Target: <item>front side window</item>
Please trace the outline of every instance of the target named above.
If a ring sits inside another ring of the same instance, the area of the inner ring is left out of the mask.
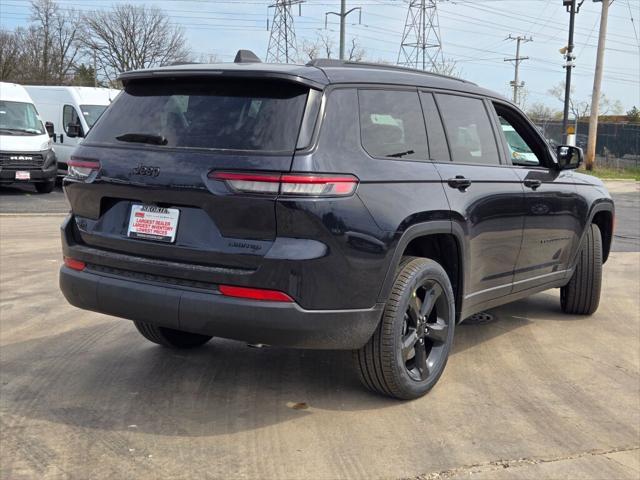
[[[146,143],[161,147],[282,152],[294,151],[308,93],[308,87],[282,82],[263,80],[239,80],[185,79],[181,80],[140,80],[130,82],[104,113],[100,121],[89,133],[87,141],[100,143],[119,144],[126,142]]]
[[[443,94],[436,95],[445,127],[453,161],[458,163],[499,164],[499,156],[489,117],[482,100],[474,98]]]
[[[513,165],[534,167],[539,166],[544,166],[548,161],[548,146],[537,130],[529,123],[523,115],[514,109],[497,102],[493,104],[498,117],[504,142]]]
[[[36,110],[33,104],[28,103],[0,100],[0,134],[5,135],[38,135],[46,133],[39,118]]]
[[[68,134],[68,128],[70,124],[75,125],[81,125],[80,119],[78,114],[76,110],[73,106],[69,105],[65,105],[63,108],[63,124],[65,132]]]
[[[358,90],[359,102],[362,146],[370,156],[380,158],[391,158],[411,160],[427,160],[427,141],[424,120],[417,92],[405,91],[365,90]]]

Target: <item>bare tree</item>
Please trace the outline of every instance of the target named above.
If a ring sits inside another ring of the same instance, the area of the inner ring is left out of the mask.
[[[546,105],[542,103],[537,102],[532,104],[526,111],[527,115],[533,120],[537,122],[547,121],[553,119],[557,116],[557,111]]]
[[[19,72],[19,68],[21,57],[20,45],[16,33],[4,30],[0,30],[0,80],[4,81],[9,80],[13,80]]]
[[[87,48],[95,54],[98,67],[109,80],[113,80],[118,74],[125,71],[188,61],[190,57],[187,47],[183,29],[177,26],[172,26],[168,18],[162,10],[144,5],[136,6],[128,4],[116,5],[112,11],[96,11],[83,16],[87,29],[84,42]]]
[[[312,60],[318,58],[335,58],[335,53],[336,49],[334,40],[328,33],[317,34],[315,40],[304,40],[302,44],[303,61]],[[361,61],[366,57],[366,50],[361,46],[357,38],[353,38],[347,52],[347,60],[356,62]]]
[[[352,38],[350,46],[348,52],[348,59],[351,61],[359,62],[363,60],[367,52],[358,43],[356,38]]]
[[[458,67],[458,62],[451,58],[443,58],[441,63],[435,68],[432,71],[439,74],[451,76],[459,78],[462,77],[463,72],[461,68]]]
[[[570,97],[569,109],[577,124],[578,119],[588,116],[590,112],[590,101],[585,100],[581,101],[575,99],[574,87],[571,88]],[[619,100],[611,101],[605,94],[601,94],[599,104],[599,115],[605,115],[610,114],[617,115],[623,113],[623,108],[621,103]],[[565,86],[564,82],[562,82],[548,90],[548,93],[559,101],[564,102],[564,98]]]
[[[192,58],[191,61],[197,63],[201,63],[210,64],[219,63],[222,61],[218,54],[212,53],[201,53],[197,56]]]
[[[25,55],[31,55],[37,65],[37,74],[34,80],[44,84],[55,83],[65,83],[74,67],[79,55],[80,46],[78,40],[80,29],[80,15],[72,9],[62,12],[55,0],[33,0],[31,4],[31,18],[32,22],[28,37],[29,42],[25,46],[29,47]]]

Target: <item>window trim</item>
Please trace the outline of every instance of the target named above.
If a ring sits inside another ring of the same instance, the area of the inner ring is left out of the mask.
[[[471,94],[465,92],[433,90],[433,97],[441,117],[442,124],[445,132],[449,149],[450,159],[450,163],[458,165],[480,166],[487,167],[508,167],[512,166],[505,162],[504,155],[501,145],[501,141],[498,141],[493,116],[487,107],[487,97]],[[479,100],[483,106],[484,110],[487,115],[496,147],[496,151],[498,158],[498,163],[491,164],[475,162],[461,162],[455,161],[453,156],[446,124],[442,115],[442,108],[438,101],[438,95],[448,95],[469,98]],[[427,92],[430,90],[422,90]]]
[[[423,95],[429,95],[431,98],[435,107],[436,111],[444,136],[446,149],[449,163],[453,163],[448,137],[442,116],[433,91],[421,90],[419,89],[418,93],[419,95],[422,112],[425,124],[425,128],[427,136],[428,151],[429,157],[429,161],[435,163],[445,163],[445,161],[432,158],[432,153],[431,144],[429,140],[429,129],[427,123],[427,117],[424,104],[422,100]]]
[[[424,113],[420,99],[420,92],[418,88],[414,86],[392,85],[371,85],[365,84],[361,86],[359,85],[352,86],[356,93],[356,97],[358,106],[358,123],[360,146],[363,152],[370,158],[375,160],[394,161],[409,162],[414,163],[418,162],[425,163],[431,162],[430,157],[430,153],[428,141],[428,135]],[[383,157],[371,155],[364,146],[362,135],[362,123],[360,97],[359,92],[365,90],[399,91],[408,92],[415,92],[419,101],[419,110],[423,120],[423,125],[425,137],[425,143],[427,158],[416,158],[412,159],[391,157]]]

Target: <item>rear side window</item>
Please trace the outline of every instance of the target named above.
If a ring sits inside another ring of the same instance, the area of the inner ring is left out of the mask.
[[[170,80],[132,81],[105,112],[87,137],[89,142],[127,144],[117,138],[140,142],[146,138],[151,139],[148,143],[166,147],[277,152],[292,152],[295,147],[308,92],[308,88],[289,83],[260,80],[237,80],[230,81],[193,79],[189,80]]]
[[[362,146],[371,157],[427,160],[427,142],[424,121],[417,92],[403,91],[368,90],[358,90],[359,102]]]
[[[497,147],[491,125],[490,120],[482,100],[468,97],[443,94],[438,94],[436,97],[444,123],[453,161],[461,163],[499,164],[499,159]]]

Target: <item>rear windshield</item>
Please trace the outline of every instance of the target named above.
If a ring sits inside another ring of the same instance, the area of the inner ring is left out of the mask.
[[[308,89],[289,83],[260,80],[239,80],[227,81],[209,79],[199,80],[142,80],[129,83],[122,94],[111,104],[87,137],[88,142],[105,143],[127,145],[124,140],[152,144],[161,148],[189,148],[281,152],[294,150],[306,100]]]
[[[80,105],[80,109],[86,121],[89,128],[92,128],[94,124],[99,117],[103,113],[107,106],[103,105]]]

